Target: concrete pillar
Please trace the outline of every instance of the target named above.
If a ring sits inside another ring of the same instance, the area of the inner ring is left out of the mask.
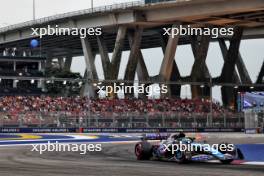
[[[44,80],[38,80],[37,87],[43,89],[41,90],[45,90],[45,85]],[[44,62],[40,61],[38,63],[38,70],[39,72],[43,71],[43,63]]]
[[[228,49],[224,39],[218,39],[220,48],[221,48],[222,55],[224,59],[224,61],[226,60],[226,56],[228,52]],[[238,75],[238,73],[235,68],[233,75],[234,75],[234,81],[237,83],[241,83],[241,81]]]
[[[147,81],[149,79],[149,75],[144,59],[141,51],[138,52],[141,52],[137,55],[139,55],[138,62],[136,70],[136,72],[138,76],[139,81]]]
[[[138,75],[139,84],[141,84],[141,81],[148,81],[149,79],[149,74],[144,60],[143,55],[140,49],[139,49],[137,54],[138,58],[138,63],[136,69],[137,77]],[[130,32],[130,34],[128,36],[130,48],[132,48],[133,42],[133,37]],[[146,93],[144,94],[139,94],[138,97],[141,98],[147,98],[147,94]],[[146,87],[150,85],[148,85],[144,84],[146,85],[143,87],[147,88]]]
[[[107,47],[102,36],[97,36],[97,40],[99,51],[101,57],[102,63],[104,74],[104,76],[106,80],[110,80],[111,78],[111,76],[109,72],[111,71],[111,63],[109,58],[108,51]]]
[[[176,62],[174,59],[173,65],[170,81],[174,82],[179,81],[181,80],[181,76]],[[173,84],[169,85],[169,87],[171,96],[180,97],[181,93],[181,85],[174,85]],[[163,52],[163,54],[165,54],[166,48],[168,41],[168,36],[163,36],[165,35],[160,34],[161,43],[161,47]]]
[[[141,54],[140,52],[138,60],[139,59],[136,71],[138,78],[139,82],[139,86],[140,85],[144,84],[145,91],[147,87],[151,85],[149,84],[144,83],[144,82],[149,80],[149,76],[148,71],[146,67],[144,59],[142,53]],[[139,98],[144,99],[148,98],[148,94],[145,92],[144,94],[140,93],[138,96]]]
[[[191,39],[191,44],[192,50],[195,60],[195,62],[193,66],[192,72],[196,72],[199,74],[198,77],[203,78],[210,78],[210,76],[211,76],[208,68],[206,64],[206,60],[208,52],[210,42],[211,38],[211,36],[199,36],[201,37],[196,37]],[[203,70],[196,70],[196,66],[197,67]],[[195,76],[196,78],[196,75],[192,75]],[[201,39],[198,39],[199,38]]]
[[[64,68],[64,58],[63,57],[59,57],[58,60],[59,68],[62,69]]]
[[[237,62],[236,64],[238,71],[238,73],[235,69],[234,74],[234,78],[236,83],[241,83],[239,82],[246,84],[251,84],[252,82],[250,77],[243,60],[241,55],[239,51],[238,56]],[[224,59],[228,51],[226,44],[224,40],[225,39],[219,39],[219,43],[222,52]]]
[[[37,87],[44,91],[46,90],[45,83],[45,81],[43,80],[38,80],[38,84]]]
[[[42,69],[42,62],[40,61],[38,61],[38,71],[41,71]]]
[[[17,88],[17,84],[16,80],[13,80],[13,88]]]
[[[15,73],[16,69],[16,61],[14,61],[13,64],[13,70]]]
[[[192,68],[191,75],[191,81],[194,82],[206,82],[211,76],[209,72],[208,68],[206,64],[206,60],[208,52],[211,36],[196,36],[191,38],[191,45],[193,53],[195,60]],[[205,86],[205,87],[202,88],[198,85],[193,85],[191,86],[192,98],[199,98],[203,96],[205,96],[209,97],[210,95],[210,88]]]
[[[47,55],[46,62],[46,68],[51,68],[52,67],[52,63],[53,57],[52,53],[48,53]]]
[[[134,81],[135,77],[135,75],[138,63],[138,58],[139,60],[141,42],[143,30],[143,29],[138,27],[133,31],[134,32],[130,31],[129,35],[131,35],[132,41],[130,53],[128,60],[128,61],[125,72],[124,79],[126,81]],[[135,95],[131,92],[126,95],[132,96]],[[131,86],[134,84],[132,83],[130,83],[128,84],[125,85]]]
[[[261,69],[256,82],[258,84],[263,84],[264,72],[264,61],[261,68]]]
[[[113,79],[117,79],[118,77],[120,66],[121,58],[124,45],[126,35],[127,31],[127,27],[125,26],[120,26],[118,30],[118,31],[117,35],[114,49],[112,57],[112,63],[111,78]]]
[[[112,68],[112,67],[108,53],[108,50],[105,42],[103,38],[103,36],[97,36],[97,39],[98,47],[101,58],[103,68],[104,76],[105,80],[110,80],[112,79],[111,75],[113,71]],[[114,91],[111,92],[110,91],[108,95],[105,96],[113,98],[118,95],[114,94]],[[112,86],[112,88],[113,88],[113,84],[109,83],[108,86]],[[113,78],[114,81],[117,78]],[[113,90],[115,89],[111,89]],[[120,58],[121,60],[121,57]]]
[[[221,82],[227,83],[231,83],[234,82],[234,76],[235,66],[237,62],[239,54],[239,49],[241,40],[243,33],[243,29],[239,27],[235,27],[234,32],[234,34],[231,40],[230,41],[230,45],[225,61],[220,78]],[[233,106],[235,102],[234,89],[233,87],[226,87],[224,86],[221,88],[223,103],[226,106]]]
[[[252,81],[249,74],[247,70],[244,62],[240,53],[238,53],[238,57],[237,64],[236,62],[237,67],[240,77],[242,83],[248,84],[252,84]]]
[[[177,47],[179,39],[179,35],[175,36],[169,36],[169,38],[168,43],[167,43],[165,52],[163,61],[162,62],[159,74],[161,79],[165,81],[169,81],[171,76],[173,64],[175,57]],[[176,28],[177,26],[178,25],[173,25],[172,28]]]
[[[94,63],[95,57],[92,51],[91,45],[90,44],[88,40],[88,38],[85,38],[81,39],[82,48],[83,50],[86,67],[86,73],[85,77],[86,81],[83,88],[82,87],[81,95],[83,96],[87,96],[91,98],[95,97],[95,91],[92,82],[94,79],[98,79],[97,73],[96,70]]]
[[[163,61],[162,62],[159,74],[160,80],[166,82],[171,80],[172,70],[173,72],[173,67],[175,60],[176,49],[177,49],[179,38],[180,36],[178,35],[176,36],[169,36],[168,42],[167,43],[165,52]],[[171,27],[173,28],[177,28],[179,26],[175,24]],[[168,95],[170,95],[170,89]]]
[[[52,66],[52,62],[53,58],[47,58],[46,62],[46,66],[47,68],[51,68]]]
[[[108,80],[117,80],[118,78],[119,71],[123,48],[125,40],[127,29],[127,27],[125,26],[120,26],[118,29],[116,40],[112,57],[111,62],[108,54],[108,50],[103,38],[103,36],[97,36],[97,40],[99,52],[101,57],[104,74],[105,79]],[[113,92],[106,96],[111,97],[118,96]]]
[[[64,66],[64,70],[69,71],[71,71],[72,59],[72,55],[70,54],[66,56]]]
[[[176,62],[173,62],[172,72],[171,76],[170,81],[175,82],[180,81],[181,79],[180,73],[177,65]],[[181,95],[181,85],[179,85],[171,84],[170,86],[170,90],[171,96],[178,97],[182,96]]]

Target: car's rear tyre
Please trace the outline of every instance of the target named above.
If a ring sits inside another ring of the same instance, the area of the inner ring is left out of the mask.
[[[234,147],[232,151],[221,150],[220,148],[218,149],[220,153],[221,152],[223,154],[228,154],[234,157],[236,156],[236,150]],[[234,159],[227,159],[225,160],[220,160],[222,164],[231,164],[229,163],[233,162]],[[230,144],[228,143],[223,143],[218,146],[224,145],[228,146]]]
[[[234,161],[232,160],[234,159],[229,159],[227,160],[220,160],[222,164],[229,164]]]
[[[143,141],[144,142],[140,142],[135,145],[135,154],[138,160],[149,160],[152,156],[152,148],[153,148],[151,144],[149,142]]]
[[[180,164],[184,164],[189,162],[189,160],[187,158],[186,152],[178,151],[175,156],[177,160],[178,163]]]
[[[227,150],[227,146],[232,144],[226,142],[220,143],[219,146],[218,151],[222,153],[222,154],[226,154],[235,155],[236,153],[236,148],[233,148],[233,150],[229,150],[231,149]],[[225,149],[226,150],[222,150],[220,146],[226,146]]]

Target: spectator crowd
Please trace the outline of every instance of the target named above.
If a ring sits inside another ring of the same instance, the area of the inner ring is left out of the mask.
[[[26,97],[22,96],[8,96],[6,97],[0,97],[0,112],[19,113],[32,112],[64,112],[79,113],[85,111],[89,111],[93,113],[102,113],[106,112],[115,113],[145,113],[166,112],[171,111],[171,112],[194,113],[210,113],[210,101],[198,99],[197,100],[181,99],[150,99],[146,100],[140,99],[91,99],[84,97],[57,97],[43,96],[39,97],[33,96]],[[216,103],[213,103],[213,111],[221,113],[226,110]]]
[[[89,113],[95,115],[102,117],[105,117],[112,114],[145,114],[152,115],[164,113],[168,113],[172,114],[174,113],[189,114],[193,113],[201,115],[210,113],[210,101],[206,100],[198,99],[194,100],[184,99],[176,99],[172,98],[164,99],[149,99],[145,100],[141,99],[91,99],[84,97],[69,97],[31,96],[6,96],[4,97],[0,97],[0,113],[4,114],[8,114],[8,119],[18,120],[20,115],[25,115],[31,122],[38,118],[33,114],[52,114],[60,112],[73,116],[73,115],[77,116]],[[228,111],[217,103],[213,103],[212,106],[214,114],[220,114]]]

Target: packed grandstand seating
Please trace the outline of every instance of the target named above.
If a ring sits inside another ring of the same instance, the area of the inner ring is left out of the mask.
[[[199,99],[195,100],[183,99],[150,99],[146,100],[140,99],[91,99],[83,97],[68,97],[32,96],[5,96],[0,98],[0,112],[18,113],[35,112],[62,112],[77,113],[89,111],[95,114],[110,113],[145,113],[168,112],[193,113],[210,113],[210,102],[206,100]],[[227,111],[217,103],[213,103],[213,111],[217,113],[221,113]]]
[[[177,126],[174,121],[179,121],[179,116],[183,117],[182,124],[184,120],[193,124],[193,113],[198,118],[195,120],[200,122],[200,126],[205,125],[208,115],[210,112],[210,101],[199,99],[195,100],[185,99],[150,99],[146,100],[142,99],[91,99],[83,97],[61,97],[39,96],[4,96],[0,98],[0,125],[20,126],[22,124],[28,126],[30,125],[35,126],[46,124],[48,126],[60,126],[60,124],[64,122],[68,126],[76,126],[76,123],[82,123],[87,116],[95,117],[102,121],[102,123],[98,123],[98,120],[91,120],[93,124],[97,123],[94,127],[111,127],[116,119],[116,121],[121,127],[130,125],[129,120],[129,116],[138,119],[148,116],[149,120],[148,125],[157,126],[161,126],[161,117],[167,116],[166,122],[170,127]],[[213,117],[216,118],[223,114],[228,114],[232,116],[232,111],[224,108],[217,103],[213,103]],[[146,125],[139,121],[139,123],[133,122],[138,128]],[[110,121],[106,119],[111,119]]]

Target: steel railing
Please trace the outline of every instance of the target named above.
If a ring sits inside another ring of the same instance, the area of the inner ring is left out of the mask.
[[[21,23],[8,26],[0,28],[0,33],[3,33],[8,31],[26,27],[30,26],[39,25],[45,23],[47,23],[51,21],[58,20],[66,18],[70,18],[78,16],[95,14],[96,13],[102,13],[109,12],[117,10],[124,10],[132,8],[148,6],[159,3],[177,3],[191,1],[193,0],[183,0],[165,1],[167,0],[156,2],[156,1],[152,3],[145,3],[145,0],[139,0],[141,1],[137,1],[122,3],[114,4],[105,6],[101,6],[87,9],[70,12],[55,15],[41,18],[36,20],[33,20]]]
[[[122,113],[120,114],[116,113],[98,114],[86,112],[75,113],[65,112],[52,112],[54,113],[46,112],[31,112],[25,113],[15,114],[4,112],[0,112],[0,127],[12,126],[23,127],[28,127],[32,126],[39,127],[103,127],[124,127],[128,128],[143,127],[152,127],[156,128],[160,127],[164,128],[174,127],[187,128],[185,127],[200,128],[210,127],[219,128],[244,128],[244,117],[243,113],[219,113],[215,114],[212,122],[210,122],[210,115],[205,113],[179,113],[175,112],[157,113],[151,114],[145,113],[141,114],[137,113]]]
[[[126,9],[133,8],[137,7],[144,6],[144,1],[136,1],[132,2],[129,2],[117,4],[110,5],[97,7],[92,8],[88,9],[75,11],[51,16],[29,21],[22,23],[11,25],[6,27],[0,28],[0,33],[6,32],[8,31],[26,27],[31,26],[37,25],[50,22],[51,21],[58,20],[66,18],[69,18],[77,16],[86,15],[97,13],[101,13],[110,12],[116,10]]]

